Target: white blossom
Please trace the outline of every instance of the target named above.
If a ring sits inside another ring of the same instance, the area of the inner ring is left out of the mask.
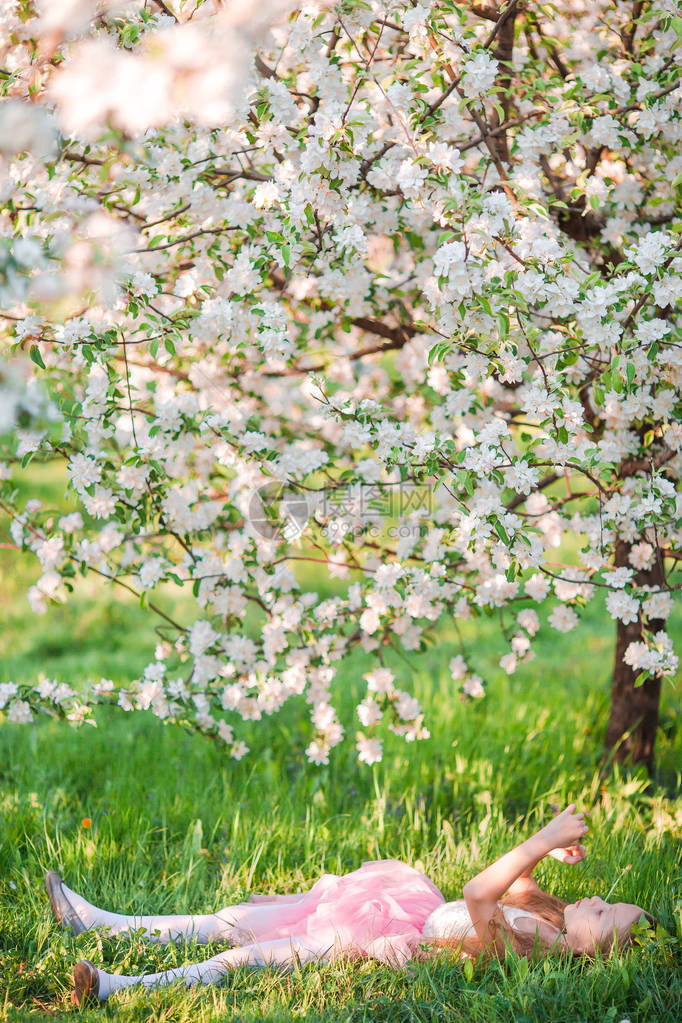
[[[490,57],[487,52],[482,51],[477,53],[463,65],[463,74],[462,89],[466,97],[475,97],[488,92],[495,80],[500,62]]]
[[[369,728],[379,722],[383,716],[383,712],[376,702],[370,698],[366,698],[357,706],[357,713],[362,725]]]
[[[358,753],[358,760],[369,765],[380,762],[383,755],[383,746],[381,740],[377,738],[370,738],[360,733],[356,746]]]
[[[199,620],[193,624],[190,630],[189,650],[195,657],[204,653],[218,638],[218,634],[213,628],[207,620]]]
[[[7,704],[18,692],[18,688],[16,684],[12,682],[8,682],[6,683],[0,683],[0,709],[3,709]]]
[[[553,609],[548,619],[550,625],[559,632],[568,632],[575,628],[579,621],[578,617],[574,610],[569,606],[559,605]]]
[[[364,676],[367,682],[367,687],[370,692],[381,694],[392,694],[394,690],[393,684],[395,676],[388,668],[376,668]]]
[[[464,694],[472,698],[477,699],[482,698],[485,694],[485,690],[482,678],[476,674],[471,674],[462,682],[462,690]]]
[[[23,700],[14,700],[9,706],[7,710],[7,720],[14,723],[27,723],[33,720],[33,715],[29,703]]]
[[[449,668],[453,680],[457,681],[463,679],[467,671],[467,665],[462,655],[457,655],[450,659]]]

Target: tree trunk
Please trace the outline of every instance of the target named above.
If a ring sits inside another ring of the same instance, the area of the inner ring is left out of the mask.
[[[631,642],[640,642],[644,638],[641,618],[636,622],[626,625],[619,621],[617,625],[615,658],[612,683],[610,716],[606,736],[607,755],[615,750],[614,758],[619,761],[630,760],[634,763],[644,763],[650,773],[653,767],[655,741],[658,725],[661,688],[661,677],[649,678],[641,685],[635,688],[635,681],[640,672],[622,661],[625,650]],[[656,561],[650,569],[638,571],[634,578],[635,584],[661,587],[665,581],[662,558],[658,550]],[[631,545],[619,539],[616,544],[615,566],[628,566]],[[665,629],[665,622],[661,620],[648,620],[647,631],[656,632]]]

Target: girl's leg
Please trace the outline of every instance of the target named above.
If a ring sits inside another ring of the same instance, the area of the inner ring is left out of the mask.
[[[194,915],[123,915],[100,909],[89,902],[62,883],[63,892],[87,928],[106,928],[112,934],[143,930],[148,940],[165,944],[179,938],[195,939],[200,943],[206,943],[217,940],[231,940],[233,929],[231,924],[214,914]]]
[[[182,980],[188,985],[200,983],[207,984],[217,982],[231,969],[240,965],[265,967],[271,965],[291,969],[297,962],[304,963],[314,959],[325,959],[331,955],[331,949],[317,947],[306,940],[295,937],[288,937],[230,949],[203,962],[184,966],[160,973],[137,976],[127,976],[116,974],[110,974],[98,969],[99,981],[98,999],[104,1000],[117,990],[138,985],[148,989],[163,986]]]
[[[200,944],[215,941],[228,941],[241,944],[250,944],[259,935],[271,933],[278,928],[292,926],[300,919],[301,913],[298,904],[304,896],[298,894],[277,903],[244,903],[225,907],[214,914],[196,915],[123,915],[99,909],[62,883],[62,890],[84,924],[89,928],[107,928],[110,934],[119,934],[128,931],[143,931],[147,939],[154,942],[165,943],[181,938],[196,939]]]

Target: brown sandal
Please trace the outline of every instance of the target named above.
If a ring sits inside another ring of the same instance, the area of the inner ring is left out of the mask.
[[[79,935],[88,929],[66,897],[62,888],[62,880],[58,873],[49,870],[45,877],[45,883],[50,902],[58,921],[66,927],[70,927],[74,935]]]
[[[75,965],[73,975],[74,989],[71,996],[72,1003],[79,1007],[98,1003],[99,977],[97,968],[88,960],[81,960]]]

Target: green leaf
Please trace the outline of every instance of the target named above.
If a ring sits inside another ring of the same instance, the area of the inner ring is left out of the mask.
[[[631,388],[635,378],[636,372],[634,364],[629,362],[626,367],[626,374],[628,385]]]
[[[510,541],[509,537],[505,529],[499,521],[495,521],[493,525],[496,532],[505,545],[509,545]]]
[[[30,353],[30,357],[33,362],[44,370],[46,368],[44,363],[38,346],[34,344],[31,346]]]
[[[429,350],[427,361],[429,366],[435,361],[440,362],[448,351],[449,351],[450,345],[448,341],[440,341]]]
[[[505,113],[502,106],[497,100],[493,100],[493,105],[498,115],[500,125],[504,124],[506,117]]]

